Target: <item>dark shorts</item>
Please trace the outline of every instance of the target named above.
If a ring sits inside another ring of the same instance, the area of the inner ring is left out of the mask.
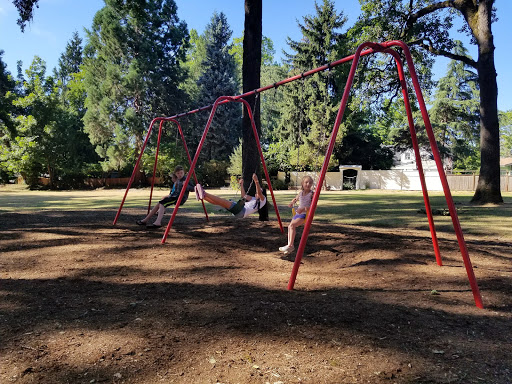
[[[296,214],[293,216],[293,220],[296,219],[304,219],[306,218],[306,214],[304,213],[302,214]]]
[[[231,207],[227,210],[230,212],[236,217],[244,217],[245,209],[245,200],[242,199],[237,202],[232,202]]]
[[[168,196],[158,202],[163,205],[165,206],[163,207],[168,207],[177,203],[178,196]]]

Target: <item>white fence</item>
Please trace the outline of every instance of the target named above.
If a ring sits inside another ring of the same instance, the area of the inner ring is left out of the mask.
[[[354,184],[359,186],[360,189],[375,189],[398,190],[421,191],[421,185],[418,170],[380,170],[376,171],[368,170],[362,170],[357,173],[357,180]],[[447,175],[447,179],[451,190],[457,190],[462,191],[466,190],[475,191],[478,180],[478,175]],[[343,190],[342,172],[327,172],[324,185],[329,189],[336,190]],[[442,191],[442,185],[437,171],[424,171],[426,184],[429,191]],[[313,172],[290,172],[290,186],[296,187],[300,188],[300,181],[304,175],[311,175],[316,183],[319,173]],[[512,175],[509,173],[506,175],[501,176],[501,189],[504,193],[512,191]],[[278,179],[285,181],[285,172],[279,172]]]

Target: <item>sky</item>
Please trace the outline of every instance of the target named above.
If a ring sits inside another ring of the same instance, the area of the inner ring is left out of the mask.
[[[23,34],[17,24],[18,14],[11,0],[0,0],[0,50],[4,51],[2,58],[11,74],[16,75],[17,60],[23,61],[23,70],[27,69],[36,55],[42,58],[47,63],[47,73],[51,74],[53,68],[57,66],[59,57],[72,37],[73,32],[77,31],[81,37],[85,38],[84,28],[90,28],[95,13],[104,6],[104,0],[39,0],[39,8],[35,9],[33,21],[27,25]],[[298,23],[305,16],[315,14],[314,0],[263,0],[263,35],[273,40],[277,60],[282,59],[282,50],[287,48],[286,42],[287,36],[297,41],[301,37]],[[498,108],[503,111],[512,109],[512,71],[507,67],[512,61],[512,52],[508,38],[512,36],[512,0],[496,0],[499,20],[493,26],[495,48],[495,61],[498,85]],[[189,30],[193,28],[202,34],[214,11],[224,13],[233,32],[233,37],[240,37],[243,31],[244,21],[244,0],[176,0],[179,18],[187,23]],[[343,12],[348,19],[346,26],[351,26],[360,14],[359,0],[335,0],[336,9]],[[436,80],[445,75],[449,59],[439,58],[433,68]],[[472,56],[476,59],[476,46],[470,46],[468,37],[459,36]]]

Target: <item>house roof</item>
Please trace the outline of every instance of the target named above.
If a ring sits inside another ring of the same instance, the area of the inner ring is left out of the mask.
[[[511,166],[512,164],[512,157],[502,158],[504,157],[500,158],[500,166]]]

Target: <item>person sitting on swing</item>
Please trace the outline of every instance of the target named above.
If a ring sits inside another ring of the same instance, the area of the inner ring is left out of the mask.
[[[295,210],[294,215],[288,227],[288,241],[287,245],[279,248],[279,251],[284,252],[284,254],[288,254],[294,250],[294,243],[297,227],[301,225],[305,222],[307,212],[311,206],[313,194],[313,188],[314,182],[311,176],[306,175],[302,178],[301,185],[301,190],[295,198],[290,202],[289,207],[291,208],[295,206],[298,201],[299,203],[298,208]]]
[[[183,166],[177,165],[175,168],[174,172],[171,176],[173,184],[170,194],[161,199],[153,208],[144,219],[135,221],[139,225],[144,225],[148,228],[152,229],[162,227],[162,221],[166,208],[177,203],[177,201],[186,180],[185,172]],[[194,190],[194,185],[190,181],[186,188],[186,190],[181,203],[182,205],[186,202],[190,192]],[[148,222],[151,217],[156,214],[157,211],[158,213],[157,219],[152,224]]]
[[[212,204],[217,205],[224,208],[233,214],[236,218],[244,218],[260,210],[267,202],[264,192],[261,188],[256,174],[253,174],[251,184],[249,188],[249,193],[254,182],[255,188],[255,196],[247,194],[243,185],[243,180],[240,180],[241,194],[242,198],[237,202],[232,201],[218,197],[205,191],[201,185],[197,184],[195,188],[197,200],[205,200]]]

